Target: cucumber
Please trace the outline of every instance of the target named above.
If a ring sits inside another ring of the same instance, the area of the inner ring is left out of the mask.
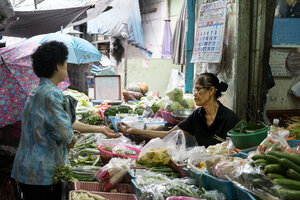
[[[266,157],[265,155],[255,155],[251,158],[256,161],[256,160],[260,159],[264,159],[265,161]]]
[[[292,155],[287,153],[276,151],[270,151],[266,154],[268,155],[272,155],[280,158],[284,158],[289,160],[300,166],[300,157],[297,155]]]
[[[283,175],[274,173],[268,173],[267,175],[269,178],[273,180],[274,179],[281,178],[285,178]]]
[[[283,167],[282,168],[280,164],[268,164],[265,168],[265,172],[268,173],[274,173],[285,174],[285,169]]]
[[[299,166],[293,162],[287,159],[283,158],[280,159],[280,164],[288,169],[293,169],[297,172],[300,173],[300,166]]]
[[[267,155],[266,158],[267,162],[271,164],[280,164],[279,158],[275,156],[271,155]]]
[[[293,179],[281,178],[277,178],[279,179],[275,179],[272,181],[278,185],[285,187],[288,189],[291,189],[300,190],[300,181],[292,180]]]
[[[260,166],[265,167],[267,165],[267,161],[263,159],[258,159],[253,162],[257,165],[262,165]]]
[[[300,181],[300,173],[297,172],[293,169],[288,169],[286,173],[287,177],[292,179]]]
[[[300,191],[298,190],[293,190],[280,188],[279,190],[278,188],[278,192],[280,195],[281,199],[290,200],[299,200],[300,198]]]

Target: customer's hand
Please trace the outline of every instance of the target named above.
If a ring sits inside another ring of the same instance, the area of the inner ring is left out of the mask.
[[[133,126],[129,126],[129,125],[123,122],[120,123],[122,124],[118,123],[117,122],[117,127],[119,131],[126,135],[127,134],[137,134],[135,130],[136,130]]]
[[[77,140],[76,139],[74,135],[71,142],[71,143],[67,145],[68,150],[69,150],[75,146],[73,145],[75,145]]]
[[[121,136],[120,134],[114,132],[113,130],[106,126],[101,126],[101,128],[100,132],[104,134],[108,137],[113,138],[117,138]]]

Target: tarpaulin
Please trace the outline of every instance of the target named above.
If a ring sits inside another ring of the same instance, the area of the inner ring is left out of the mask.
[[[101,14],[95,18],[88,21],[87,24],[87,32],[91,34],[99,34],[108,36],[117,37],[127,38],[130,44],[135,45],[139,47],[144,48],[144,42],[143,31],[141,21],[140,9],[138,0],[115,0],[109,5],[113,8]],[[89,10],[87,13],[89,17]]]
[[[80,7],[63,9],[48,10],[26,11],[16,11],[15,16],[7,20],[6,24],[4,26],[5,30],[0,31],[0,35],[5,36],[24,37],[28,38],[37,35],[42,34],[59,31],[61,28],[61,26],[66,27],[68,24],[76,19],[91,6]]]

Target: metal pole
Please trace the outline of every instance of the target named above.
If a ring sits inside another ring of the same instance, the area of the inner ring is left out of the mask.
[[[126,37],[125,41],[124,56],[125,57],[124,64],[124,88],[126,88],[127,84],[127,56],[128,48],[127,50],[128,46],[128,40]]]
[[[194,64],[192,63],[190,63],[192,57],[194,42],[195,19],[195,0],[187,0],[187,8],[188,20],[187,18],[188,26],[186,36],[186,44],[185,48],[186,52],[186,73],[185,88],[185,92],[188,93],[192,93],[193,86],[194,72]]]

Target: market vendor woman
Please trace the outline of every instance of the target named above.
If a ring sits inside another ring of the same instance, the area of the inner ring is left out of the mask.
[[[226,91],[228,86],[225,82],[219,82],[219,79],[214,74],[210,73],[204,73],[199,75],[195,82],[193,92],[196,105],[201,107],[197,109],[183,121],[169,131],[162,131],[140,130],[127,125],[124,122],[122,127],[119,123],[118,128],[122,133],[127,134],[138,134],[148,138],[163,137],[175,130],[181,129],[185,134],[189,134],[195,136],[196,139],[199,146],[206,146],[213,145],[220,142],[220,138],[225,139],[228,131],[232,129],[240,120],[240,119],[233,111],[226,107],[221,103],[218,100],[222,93]]]
[[[64,81],[67,74],[67,64],[68,48],[61,42],[52,41],[43,44],[36,49],[32,56],[32,65],[35,73],[40,79],[38,86],[30,93],[24,108],[22,115],[22,133],[17,152],[15,157],[11,176],[19,183],[25,200],[46,199],[56,200],[61,199],[61,185],[54,183],[53,173],[54,168],[65,163],[67,158],[68,149],[73,147],[76,141],[74,136],[73,129],[83,132],[100,132],[109,137],[117,137],[117,135],[107,127],[103,126],[94,126],[76,122],[72,124],[71,119],[64,106],[64,98],[63,93],[59,90],[58,85],[60,82]]]

